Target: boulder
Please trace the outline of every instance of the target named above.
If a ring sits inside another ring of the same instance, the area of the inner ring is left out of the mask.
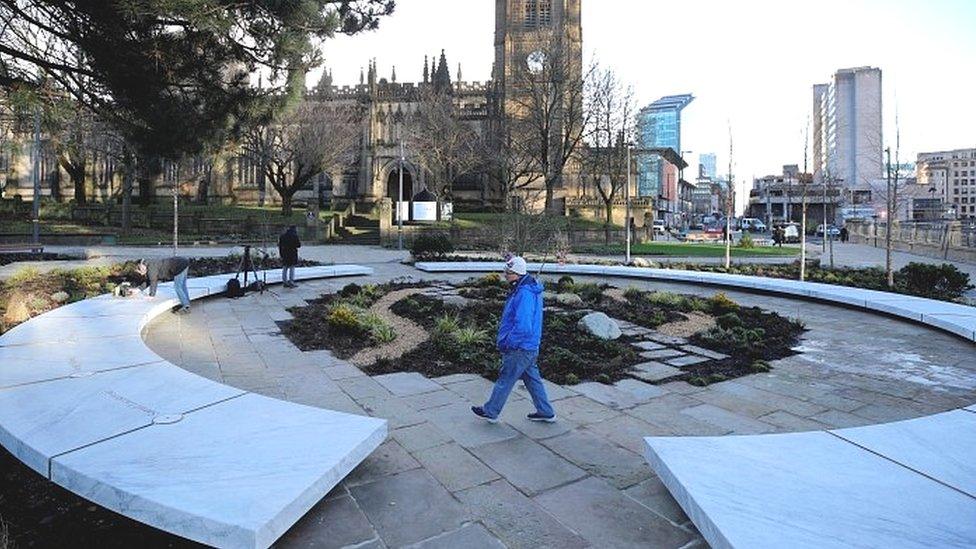
[[[608,340],[614,340],[620,338],[622,333],[617,323],[603,312],[594,312],[586,315],[578,321],[578,328],[583,331],[601,339]]]
[[[634,257],[631,261],[631,265],[636,267],[651,268],[658,268],[658,264],[648,259],[641,257]]]
[[[555,300],[560,304],[564,306],[573,307],[582,307],[584,303],[582,299],[579,295],[572,293],[561,293],[557,294]]]
[[[50,295],[51,300],[57,303],[63,303],[67,301],[70,297],[68,293],[64,291],[59,291]]]
[[[27,304],[28,298],[23,292],[15,291],[9,296],[3,318],[4,323],[9,326],[23,322],[30,318],[30,311]]]

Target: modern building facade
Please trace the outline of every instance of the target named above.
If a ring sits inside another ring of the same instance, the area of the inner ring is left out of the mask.
[[[821,184],[825,179],[856,194],[860,193],[859,202],[870,202],[870,182],[883,175],[882,88],[882,74],[880,69],[871,66],[837,70],[830,83],[813,85],[812,139],[813,143],[813,176],[816,183]]]
[[[709,178],[713,179],[717,177],[717,158],[715,153],[704,153],[699,155],[699,172],[698,177]]]
[[[638,130],[639,148],[644,149],[670,149],[680,157],[681,151],[681,111],[695,98],[690,94],[663,97],[642,109],[638,115]],[[652,152],[640,152],[637,157],[638,173],[637,193],[639,197],[651,198],[658,201],[658,218],[663,219],[669,224],[676,224],[676,217],[680,216],[680,174],[674,168],[678,163],[666,161],[660,154]]]
[[[917,158],[916,173],[918,184],[926,187],[927,210],[924,206],[915,208],[915,217],[926,216],[932,219],[976,219],[976,148],[920,153]]]

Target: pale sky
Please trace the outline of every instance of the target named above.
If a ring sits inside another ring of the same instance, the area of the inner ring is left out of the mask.
[[[728,172],[729,124],[734,138],[733,172],[743,189],[753,176],[781,173],[783,164],[803,164],[804,129],[812,109],[812,84],[828,82],[836,69],[868,65],[882,68],[885,141],[894,146],[896,102],[901,130],[901,159],[913,161],[917,152],[976,147],[976,0],[583,0],[584,63],[595,55],[603,65],[613,67],[623,81],[632,83],[642,106],[664,95],[691,93],[697,98],[682,113],[682,146],[689,164],[697,170],[698,153],[716,152],[719,173]],[[489,80],[493,58],[494,0],[398,0],[395,14],[382,20],[377,31],[351,37],[336,37],[322,47],[336,84],[357,84],[361,67],[375,56],[381,77],[387,77],[395,64],[399,82],[416,82],[422,79],[423,56],[446,50],[453,79],[461,61],[464,80]],[[320,71],[308,78],[314,85]]]

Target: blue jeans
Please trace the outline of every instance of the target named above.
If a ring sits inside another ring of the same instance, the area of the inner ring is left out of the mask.
[[[490,417],[497,418],[505,404],[518,379],[522,380],[531,397],[537,412],[542,415],[549,417],[554,415],[554,411],[548,400],[545,388],[536,362],[538,351],[513,350],[502,352],[502,364],[498,379],[495,384],[490,398],[483,408]]]
[[[174,281],[174,291],[180,302],[183,307],[190,307],[190,300],[187,285],[188,267],[175,276]]]
[[[296,269],[294,265],[285,265],[282,270],[282,279],[283,283],[294,283],[295,279]]]

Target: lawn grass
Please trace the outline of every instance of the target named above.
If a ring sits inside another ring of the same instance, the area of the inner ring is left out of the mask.
[[[672,242],[649,242],[647,243],[636,243],[631,246],[631,253],[635,255],[642,255],[666,257],[725,257],[725,246],[721,244],[707,244]],[[742,248],[733,246],[730,253],[734,257],[793,257],[799,255],[799,247],[762,247]],[[582,251],[594,252],[598,251],[613,254],[621,254],[625,253],[624,245],[611,245],[610,247],[590,248]]]
[[[467,226],[462,225],[462,228],[478,228],[493,224],[499,224],[507,222],[509,214],[493,212],[464,212],[455,214],[455,218],[460,222],[467,224]],[[593,220],[576,217],[567,216],[560,219],[565,219],[566,223],[574,229],[583,230],[604,230],[604,222],[597,220]],[[621,225],[611,225],[611,229],[622,229]]]

